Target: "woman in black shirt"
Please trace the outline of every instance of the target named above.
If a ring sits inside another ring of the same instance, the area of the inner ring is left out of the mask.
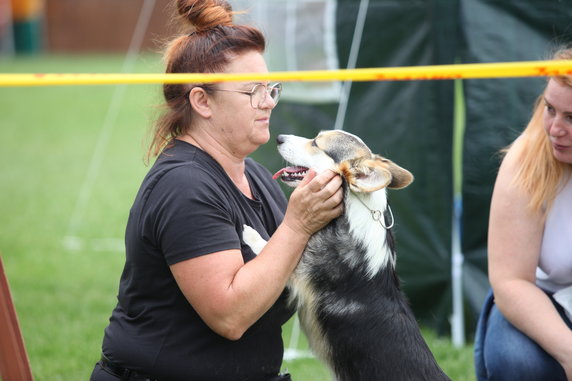
[[[330,171],[317,176],[312,170],[291,195],[289,204],[268,171],[247,156],[269,140],[269,117],[280,96],[282,86],[261,81],[208,84],[164,84],[164,94],[168,108],[157,124],[150,151],[158,158],[144,180],[130,212],[126,233],[126,261],[119,288],[118,303],[111,316],[103,341],[102,358],[93,371],[91,381],[149,379],[177,381],[251,380],[255,381],[289,379],[279,375],[283,352],[281,327],[294,312],[287,304],[286,282],[297,263],[310,235],[342,213],[341,179]],[[230,4],[221,0],[177,0],[178,11],[188,30],[171,42],[165,54],[168,73],[211,72],[236,73],[267,73],[262,54],[265,46],[264,36],[257,29],[233,24]],[[269,242],[257,257],[242,240],[243,224],[252,227]]]

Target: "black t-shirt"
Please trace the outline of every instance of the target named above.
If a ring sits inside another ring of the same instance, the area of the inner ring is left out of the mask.
[[[183,295],[168,266],[184,260],[228,249],[241,249],[245,263],[256,256],[241,239],[243,223],[253,227],[266,239],[273,234],[283,218],[287,202],[282,192],[267,170],[251,159],[246,159],[246,174],[250,184],[254,200],[243,195],[216,161],[206,153],[190,144],[176,140],[173,145],[162,153],[144,180],[131,209],[126,230],[126,261],[119,287],[118,303],[112,314],[103,342],[103,351],[113,361],[128,368],[145,373],[166,381],[262,380],[279,372],[283,354],[281,327],[294,312],[287,305],[286,290],[271,309],[264,315],[237,341],[230,341],[216,334],[204,323]]]

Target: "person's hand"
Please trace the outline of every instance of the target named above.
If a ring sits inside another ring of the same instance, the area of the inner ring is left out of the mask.
[[[299,233],[309,236],[325,226],[329,222],[343,213],[343,196],[342,181],[340,176],[332,171],[328,170],[318,175],[314,170],[310,169],[305,177],[291,194],[284,221],[290,228]]]

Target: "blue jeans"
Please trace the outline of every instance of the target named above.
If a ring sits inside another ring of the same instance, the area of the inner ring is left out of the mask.
[[[566,381],[565,372],[559,363],[530,338],[516,328],[508,321],[504,317],[494,303],[493,292],[489,292],[480,315],[475,340],[474,354],[476,375],[478,381],[501,381],[505,380],[532,381],[544,380],[557,381]],[[572,324],[560,306],[555,304],[564,321],[572,328]]]

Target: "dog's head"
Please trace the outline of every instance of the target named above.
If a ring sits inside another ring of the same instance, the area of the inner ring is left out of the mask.
[[[302,179],[310,167],[318,173],[330,169],[339,174],[345,179],[350,189],[355,192],[372,192],[386,187],[394,189],[400,189],[409,185],[413,180],[413,175],[408,171],[382,156],[374,154],[360,138],[344,131],[335,130],[321,132],[313,139],[308,139],[292,135],[281,135],[277,136],[278,150],[282,157],[294,166],[283,168],[274,175],[275,179],[280,177],[283,182],[290,186],[295,187]]]

